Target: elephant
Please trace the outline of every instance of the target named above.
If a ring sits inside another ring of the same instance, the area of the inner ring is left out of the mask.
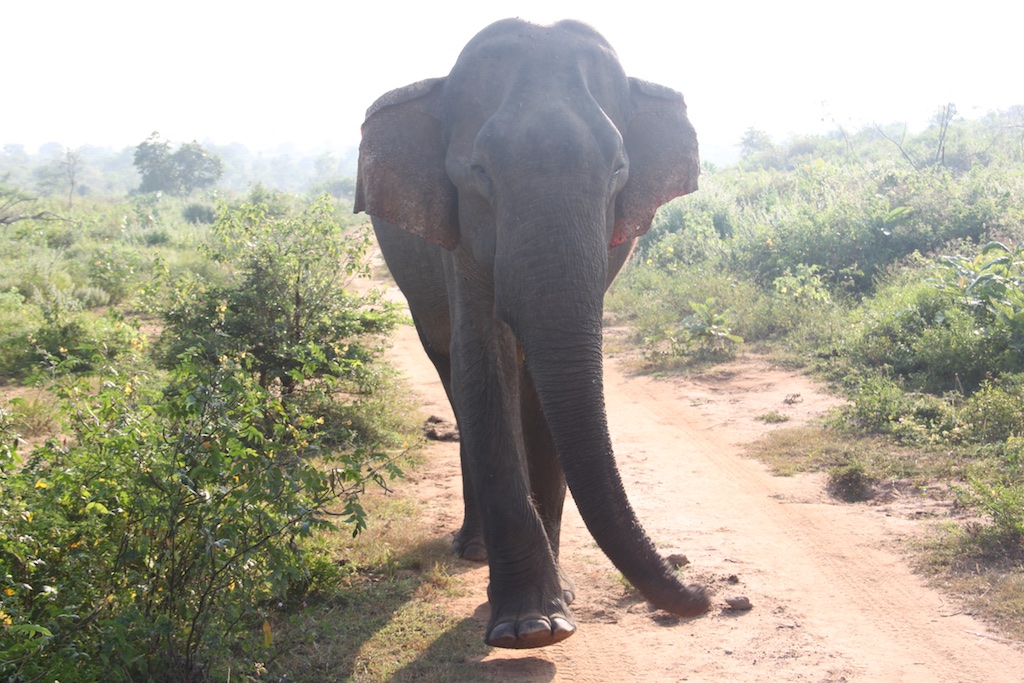
[[[625,492],[611,445],[603,391],[602,319],[605,292],[661,204],[697,189],[699,162],[697,141],[682,95],[671,89],[626,76],[611,45],[589,25],[569,20],[545,27],[509,18],[489,25],[468,42],[447,77],[426,80],[385,93],[370,107],[362,127],[354,210],[369,214],[385,262],[406,299],[418,335],[443,384],[459,426],[465,516],[451,547],[464,558],[488,562],[490,616],[484,639],[491,647],[526,648],[550,645],[571,636],[577,627],[568,607],[577,589],[558,564],[561,519],[567,484],[590,533],[615,566],[652,605],[679,616],[698,616],[710,607],[704,587],[683,584],[643,530]]]

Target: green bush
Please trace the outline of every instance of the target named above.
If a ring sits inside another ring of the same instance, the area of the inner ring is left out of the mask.
[[[59,364],[63,371],[86,372],[100,364],[114,361],[141,350],[145,344],[144,338],[136,327],[130,323],[115,309],[109,309],[105,315],[99,316],[83,311],[81,298],[52,289],[46,293],[37,293],[34,303],[25,302],[15,290],[0,295],[0,322],[7,323],[0,326],[0,377],[11,379],[24,379]]]
[[[170,295],[161,312],[167,324],[160,341],[162,364],[171,365],[184,348],[198,347],[211,363],[224,354],[247,353],[263,387],[279,386],[284,393],[309,390],[296,380],[297,374],[332,381],[351,381],[355,387],[374,378],[365,371],[376,351],[372,340],[391,330],[400,318],[375,292],[360,296],[345,288],[349,280],[366,273],[366,257],[370,244],[367,230],[347,230],[336,221],[332,201],[326,195],[299,212],[285,210],[279,216],[271,203],[247,204],[234,208],[223,206],[213,229],[212,258],[223,266],[223,277],[220,283],[187,274],[168,283]]]
[[[1024,435],[1024,375],[1011,375],[1000,379],[985,382],[978,391],[973,394],[964,402],[960,412],[961,418],[964,423],[965,436],[974,443],[1002,443]]]
[[[232,652],[259,650],[259,641],[245,635],[261,622],[261,600],[282,599],[309,583],[307,558],[296,540],[331,524],[327,509],[338,500],[348,523],[362,524],[358,496],[366,479],[380,480],[396,471],[386,457],[365,448],[332,453],[321,447],[321,419],[284,402],[257,384],[249,358],[225,359],[213,368],[197,357],[186,357],[171,373],[170,389],[162,393],[152,377],[115,372],[103,375],[100,391],[93,397],[84,383],[64,386],[67,440],[47,442],[18,462],[8,421],[3,424],[0,477],[6,493],[0,505],[0,609],[7,626],[0,650],[0,676],[12,681],[49,680],[204,680],[211,669],[223,670]]]
[[[855,461],[829,469],[827,489],[836,497],[847,502],[858,502],[870,499],[872,494],[872,484],[874,483],[863,465]]]
[[[26,363],[27,350],[30,346],[29,339],[33,330],[40,322],[41,316],[38,308],[26,302],[24,297],[13,288],[5,292],[0,292],[0,378],[16,376]]]
[[[182,216],[186,222],[196,224],[211,224],[215,221],[216,215],[215,207],[206,204],[198,203],[190,203],[182,210]]]
[[[1010,547],[1019,545],[1024,538],[1024,484],[1021,479],[1024,474],[1024,436],[1015,436],[1008,440],[1003,458],[976,463],[968,473],[966,486],[959,489],[958,498],[962,504],[980,513],[991,522],[990,532],[999,544]]]
[[[927,275],[928,271],[915,270],[916,278],[896,278],[865,302],[839,344],[841,353],[852,366],[874,368],[903,377],[911,389],[938,394],[948,391],[970,392],[976,390],[988,377],[1017,370],[1021,361],[1012,351],[1012,335],[1006,326],[993,319],[982,320],[949,291],[936,285]]]
[[[90,283],[102,289],[108,293],[111,302],[116,304],[126,301],[138,288],[140,281],[140,273],[143,269],[142,257],[137,251],[129,247],[119,246],[105,246],[96,250],[90,258],[89,267],[89,277]]]
[[[16,242],[40,267],[20,263],[16,282],[0,295],[0,377],[21,378],[38,368],[59,383],[61,435],[26,453],[17,451],[16,425],[29,426],[28,418],[0,408],[0,622],[0,681],[196,681],[225,678],[240,656],[250,663],[265,655],[264,623],[268,602],[296,596],[329,575],[330,560],[309,556],[301,540],[338,517],[354,532],[366,523],[358,498],[366,485],[399,474],[383,447],[395,447],[399,419],[382,394],[390,379],[378,360],[382,338],[400,318],[376,297],[345,290],[350,279],[366,272],[367,235],[342,228],[326,198],[304,208],[285,201],[224,207],[202,256],[168,251],[152,260],[140,235],[160,229],[161,200],[149,198],[135,202],[148,221],[143,228],[128,218],[114,234],[124,238],[98,248],[88,242],[75,246],[78,262],[29,241]],[[145,370],[145,339],[115,306],[142,289],[165,315],[164,373]],[[95,230],[110,230],[110,215],[92,220]],[[86,307],[104,303],[111,307],[102,317]]]

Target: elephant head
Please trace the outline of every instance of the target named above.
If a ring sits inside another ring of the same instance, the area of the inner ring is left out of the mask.
[[[355,207],[451,252],[454,272],[452,359],[479,345],[479,358],[493,358],[502,330],[510,331],[516,351],[526,363],[569,486],[588,528],[613,563],[654,605],[684,616],[704,612],[708,601],[701,590],[682,586],[644,533],[626,497],[616,467],[606,421],[602,375],[603,293],[639,235],[645,233],[661,203],[696,190],[699,167],[697,140],[680,93],[625,75],[610,45],[589,26],[567,20],[546,28],[508,19],[489,26],[468,43],[448,77],[428,80],[384,94],[368,111],[363,131]],[[507,411],[510,401],[491,401]],[[491,446],[503,449],[501,438]]]
[[[539,134],[526,139],[524,154],[547,144],[550,155],[565,150],[584,129],[609,136],[608,150],[621,183],[603,190],[615,200],[615,228],[607,244],[611,248],[646,233],[658,207],[673,198],[695,191],[700,169],[696,134],[688,119],[682,95],[660,85],[625,76],[610,45],[588,26],[567,20],[550,28],[562,33],[550,50],[530,55],[532,34],[538,27],[509,19],[489,26],[468,44],[449,77],[429,79],[386,93],[366,112],[354,209],[377,216],[451,251],[460,241],[459,194],[490,185],[481,177],[491,171],[480,161],[501,151],[494,148],[502,133],[509,137],[519,128],[521,136],[531,134],[526,121],[516,122],[525,107],[532,108]],[[496,158],[498,174],[515,175],[512,158]],[[568,138],[560,140],[557,125],[565,116],[576,119],[567,125]],[[486,50],[492,63],[481,66],[478,54]],[[563,58],[559,51],[573,61],[551,69]],[[531,173],[536,182],[544,182],[543,174]],[[575,160],[581,166],[590,161],[583,158]],[[550,101],[563,94],[564,101]]]

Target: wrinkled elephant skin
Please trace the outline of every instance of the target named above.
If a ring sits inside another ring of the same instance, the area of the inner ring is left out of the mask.
[[[509,19],[490,25],[468,43],[448,77],[424,81],[387,93],[370,107],[363,128],[355,209],[370,214],[385,260],[408,301],[419,336],[445,387],[460,429],[465,517],[452,548],[467,559],[489,561],[491,618],[484,638],[490,645],[514,648],[541,647],[565,639],[577,629],[568,607],[577,590],[558,565],[560,524],[567,482],[589,531],[617,568],[655,606],[681,616],[696,616],[709,608],[703,588],[683,585],[643,531],[626,496],[615,462],[605,416],[601,336],[604,292],[663,202],[696,190],[699,164],[696,136],[678,92],[625,76],[612,48],[593,29],[572,20],[545,27]]]

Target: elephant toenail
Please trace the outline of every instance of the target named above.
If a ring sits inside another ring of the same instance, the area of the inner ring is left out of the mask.
[[[487,644],[494,647],[511,648],[518,648],[515,624],[510,622],[506,622],[497,625],[493,628],[486,639]]]

